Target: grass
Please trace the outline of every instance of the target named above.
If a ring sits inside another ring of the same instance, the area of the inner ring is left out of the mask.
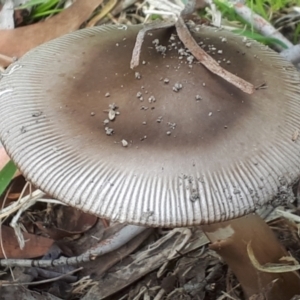
[[[241,17],[236,14],[229,0],[214,0],[214,2],[222,14],[222,17],[228,21],[234,26],[238,26],[244,29],[243,30],[239,29],[233,30],[237,33],[247,37],[250,37],[260,42],[270,46],[278,44],[285,48],[287,47],[276,39],[265,37],[254,30],[252,25],[243,20]],[[271,23],[277,18],[283,16],[286,12],[287,9],[293,6],[300,6],[300,0],[246,0],[245,4],[255,12]],[[36,21],[47,16],[61,12],[63,10],[62,6],[65,1],[59,0],[31,0],[19,7],[22,9],[29,9],[31,13],[29,17],[32,21]],[[293,43],[297,43],[300,36],[300,20],[293,25],[293,33],[291,38],[290,38]],[[208,17],[204,11],[199,15],[201,16]],[[180,0],[186,5],[187,0]],[[154,15],[151,19],[155,19]]]
[[[17,170],[17,168],[13,162],[11,161],[9,161],[0,172],[0,196],[1,196],[8,186]]]
[[[260,42],[271,46],[275,44],[279,44],[285,48],[287,47],[276,39],[268,38],[262,35],[255,31],[252,25],[242,19],[235,11],[232,4],[226,0],[214,0],[215,3],[222,15],[222,18],[226,19],[234,27],[240,27],[244,28],[243,30],[239,29],[233,30],[236,32],[247,37],[250,37]],[[293,6],[300,6],[300,0],[269,0],[265,1],[259,0],[246,0],[245,4],[254,12],[259,15],[272,24],[276,18],[286,15],[288,9]],[[297,43],[300,35],[300,20],[297,22],[295,22],[293,31],[292,42]]]
[[[58,13],[62,11],[63,10],[62,8],[58,8],[61,4],[62,1],[58,0],[30,0],[25,4],[19,7],[21,9],[30,9],[31,11],[30,18],[35,19],[36,19],[49,16],[49,15]]]

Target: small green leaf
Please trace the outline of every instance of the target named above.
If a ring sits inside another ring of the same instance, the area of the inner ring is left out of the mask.
[[[50,0],[42,4],[37,7],[36,6],[35,13],[42,13],[47,11],[54,7],[58,4],[59,0]]]
[[[64,9],[52,9],[54,10],[49,10],[44,12],[38,13],[34,13],[32,17],[35,18],[44,17],[49,15],[52,14],[61,12]]]
[[[14,163],[10,160],[3,168],[4,169],[0,170],[0,197],[11,181],[14,175],[17,170],[17,168]]]
[[[232,32],[238,34],[255,40],[261,43],[269,45],[273,45],[276,44],[281,46],[282,48],[286,49],[289,47],[281,41],[275,38],[270,37],[266,37],[258,33],[245,30],[237,29],[234,30],[232,30]]]

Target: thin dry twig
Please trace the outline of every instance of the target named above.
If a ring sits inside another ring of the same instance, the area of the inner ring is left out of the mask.
[[[237,76],[229,72],[223,68],[210,56],[199,46],[192,36],[184,21],[182,17],[179,17],[175,25],[178,35],[180,39],[185,46],[198,60],[202,64],[209,70],[213,73],[219,76],[228,82],[239,88],[239,89],[248,94],[252,94],[254,91],[254,86],[248,82]]]
[[[233,5],[233,9],[234,7],[236,13],[246,21],[253,25],[254,28],[258,31],[265,36],[272,37],[277,39],[284,43],[287,47],[291,47],[294,45],[286,38],[275,28],[267,21],[262,17],[259,15],[255,13],[248,7],[244,4],[240,2],[234,2]],[[230,3],[234,1],[230,0]]]
[[[182,17],[178,15],[177,21],[171,20],[172,21],[157,22],[146,24],[143,29],[140,30],[137,36],[135,45],[133,51],[130,66],[132,69],[138,66],[140,58],[142,45],[145,37],[145,34],[149,31],[172,27],[175,25],[177,32],[179,38],[184,45],[194,56],[197,60],[213,73],[219,76],[228,82],[232,84],[244,92],[248,94],[252,94],[255,89],[252,84],[233,74],[224,69],[210,56],[199,46],[192,36]]]
[[[138,226],[132,225],[127,225],[118,232],[113,235],[107,239],[100,242],[94,247],[90,249],[82,254],[76,257],[60,257],[59,259],[51,260],[43,260],[21,259],[4,259],[0,260],[0,266],[10,266],[33,267],[43,267],[41,268],[49,267],[67,265],[78,265],[81,263],[91,261],[97,258],[97,257],[113,251],[128,243],[133,238],[147,229],[147,227]]]
[[[271,273],[282,273],[291,272],[295,271],[300,270],[300,266],[299,264],[295,265],[289,265],[282,263],[276,263],[261,265],[256,258],[254,254],[253,250],[251,246],[251,242],[249,242],[247,246],[247,252],[250,260],[253,266],[258,270],[262,272]],[[279,260],[286,261],[292,261],[295,263],[299,263],[292,257],[283,257]]]
[[[160,29],[167,28],[174,26],[174,22],[172,19],[171,21],[167,21],[161,22],[160,21],[147,24],[144,25],[144,28],[139,31],[137,36],[135,45],[132,54],[132,58],[130,64],[130,68],[132,69],[138,66],[139,65],[141,50],[142,46],[145,36],[148,31],[156,30]]]

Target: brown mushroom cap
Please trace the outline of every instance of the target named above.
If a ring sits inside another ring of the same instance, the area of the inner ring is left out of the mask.
[[[300,127],[300,78],[293,66],[266,47],[228,32],[205,27],[193,32],[194,37],[223,67],[258,87],[253,95],[247,95],[208,70],[192,58],[178,39],[173,29],[159,30],[146,35],[142,50],[140,66],[133,70],[129,67],[136,36],[142,26],[105,26],[79,31],[47,43],[31,51],[9,68],[0,82],[0,135],[6,149],[26,177],[39,188],[70,205],[101,216],[126,222],[156,226],[182,226],[210,223],[231,219],[245,214],[276,198],[279,192],[283,195],[300,174],[300,144],[297,138],[297,131]]]

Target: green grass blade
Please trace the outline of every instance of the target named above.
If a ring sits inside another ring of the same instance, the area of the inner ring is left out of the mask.
[[[49,0],[31,0],[26,3],[18,7],[18,9],[23,9],[30,8],[37,5],[43,4]]]
[[[238,34],[255,40],[264,44],[270,45],[274,45],[275,44],[279,45],[283,48],[286,49],[288,48],[286,44],[285,44],[281,41],[275,38],[267,37],[263,36],[258,33],[245,30],[237,29],[236,30],[232,30],[232,32]]]
[[[0,169],[0,196],[1,196],[13,178],[14,175],[17,170],[17,168],[14,163],[10,160],[4,167],[1,171]]]
[[[48,1],[43,4],[42,4],[37,7],[36,8],[34,13],[37,14],[37,13],[41,13],[46,12],[57,5],[59,1],[60,0],[48,0]]]
[[[36,18],[47,16],[51,14],[58,13],[62,11],[64,9],[51,9],[53,10],[49,10],[44,12],[36,13],[31,17]]]

